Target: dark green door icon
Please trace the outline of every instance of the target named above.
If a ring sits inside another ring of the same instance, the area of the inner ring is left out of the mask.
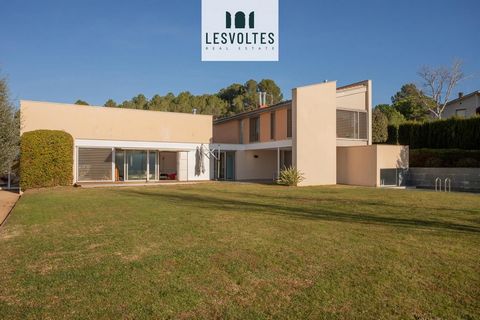
[[[246,22],[244,21],[246,20],[245,15],[243,12],[237,12],[235,15],[235,28],[240,29],[244,29],[245,27]]]
[[[232,22],[232,18],[230,12],[226,12],[226,28],[229,29],[231,28]]]
[[[251,29],[255,28],[255,12],[251,12],[249,15],[249,28]]]

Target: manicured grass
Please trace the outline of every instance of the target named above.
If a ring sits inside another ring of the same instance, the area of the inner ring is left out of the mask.
[[[480,196],[467,194],[441,194],[432,192],[341,187],[292,188],[260,185],[211,183],[202,185],[104,189],[53,189],[27,192],[21,199],[5,227],[0,230],[0,317],[4,319],[59,318],[95,319],[196,318],[405,319],[478,319],[480,315]]]

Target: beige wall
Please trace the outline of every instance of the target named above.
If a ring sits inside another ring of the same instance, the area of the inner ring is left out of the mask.
[[[277,141],[285,140],[289,139],[287,136],[287,112],[288,108],[281,108],[276,111],[276,133],[275,137]]]
[[[150,141],[196,143],[210,143],[212,138],[212,116],[150,111],[86,106],[30,101],[21,101],[20,106],[22,122],[22,133],[39,129],[60,130],[68,132],[76,139],[118,140],[137,141]]]
[[[362,147],[337,147],[337,183],[340,184],[366,186],[375,187],[377,184],[377,169],[376,146],[366,146]]]
[[[368,137],[367,141],[363,141],[344,139],[338,140],[337,145],[338,146],[368,145],[372,143],[371,127],[372,119],[372,81],[366,80],[345,87],[337,88],[336,103],[337,109],[355,110],[364,111],[368,113],[367,117],[368,121],[367,128],[368,126]]]
[[[254,151],[237,151],[235,160],[236,170],[236,180],[272,180],[277,169],[277,151],[269,150],[256,150]],[[254,158],[256,154],[259,158]]]
[[[271,141],[270,137],[271,123],[271,112],[266,112],[268,113],[264,113],[260,114],[260,142],[266,142]]]
[[[329,82],[315,85],[297,88],[293,90],[293,104],[292,108],[293,126],[293,164],[305,175],[305,179],[300,186],[336,184],[336,82]]]
[[[337,90],[337,108],[341,109],[345,109],[367,111],[367,104],[368,94],[367,87],[363,86],[361,87],[356,87],[344,89]]]
[[[342,184],[364,186],[377,187],[381,185],[380,176],[380,169],[408,168],[408,154],[409,150],[407,146],[379,145],[373,145],[369,146],[337,147],[337,183]]]
[[[241,121],[237,120],[230,121],[214,125],[213,128],[213,135],[215,143],[238,144],[240,143],[239,134],[240,136],[240,122]]]

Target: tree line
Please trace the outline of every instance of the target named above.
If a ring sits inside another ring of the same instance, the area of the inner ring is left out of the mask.
[[[198,114],[205,114],[212,115],[219,118],[257,109],[259,105],[259,92],[266,92],[267,96],[267,103],[270,105],[278,103],[283,100],[283,95],[278,85],[272,79],[265,79],[258,82],[254,80],[249,80],[244,84],[235,83],[212,94],[194,95],[188,91],[177,94],[169,93],[163,96],[156,94],[149,100],[145,95],[140,94],[129,100],[118,103],[112,99],[107,100],[104,105],[105,107],[116,108],[122,108],[148,110],[174,112],[193,113],[194,108]],[[78,100],[74,103],[82,105],[88,105],[88,103],[82,100]]]

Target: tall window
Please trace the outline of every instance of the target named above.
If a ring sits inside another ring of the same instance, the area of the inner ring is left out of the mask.
[[[287,137],[290,138],[292,137],[292,111],[293,110],[289,109],[287,111]]]
[[[260,124],[259,117],[254,117],[256,118],[250,118],[250,143],[259,141],[260,133]]]
[[[276,116],[275,111],[270,114],[270,137],[273,141],[275,139],[276,123]]]
[[[367,113],[361,111],[337,110],[337,138],[364,140],[368,139]]]
[[[244,124],[243,120],[239,120],[239,143],[242,144],[244,143]]]

